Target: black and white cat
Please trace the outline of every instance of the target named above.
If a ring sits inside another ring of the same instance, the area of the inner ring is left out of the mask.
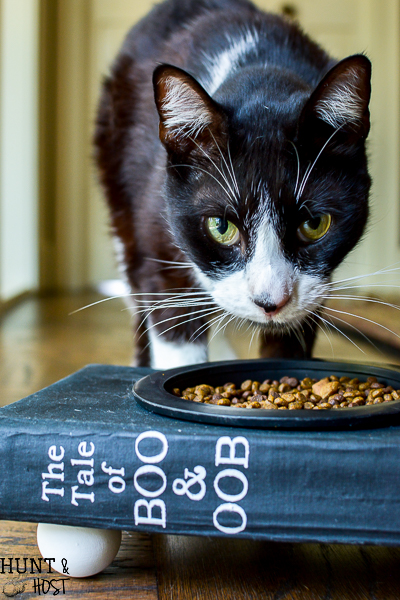
[[[206,361],[208,324],[236,318],[262,329],[261,356],[305,357],[311,354],[319,312],[332,272],[360,239],[367,221],[370,181],[364,144],[369,131],[370,61],[362,54],[336,62],[294,24],[276,15],[261,12],[246,0],[168,0],[156,6],[149,15],[130,31],[103,87],[95,135],[96,157],[111,212],[112,227],[126,278],[143,312],[137,322],[137,364],[163,368]]]

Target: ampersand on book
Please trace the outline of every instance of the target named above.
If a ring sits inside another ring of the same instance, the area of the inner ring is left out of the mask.
[[[173,492],[177,495],[187,495],[190,500],[199,501],[203,499],[206,493],[206,485],[204,480],[206,476],[206,469],[202,466],[198,465],[192,470],[195,472],[190,472],[189,469],[185,468],[184,473],[184,479],[175,479],[172,486]],[[199,484],[200,488],[198,492],[194,493],[189,489],[196,484]]]

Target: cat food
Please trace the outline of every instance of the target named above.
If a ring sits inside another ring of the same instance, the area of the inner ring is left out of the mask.
[[[296,409],[321,410],[348,408],[385,403],[400,399],[400,390],[396,390],[392,387],[378,381],[376,377],[369,377],[364,381],[354,378],[331,375],[318,380],[307,377],[301,380],[294,377],[285,376],[278,380],[267,379],[262,382],[250,380],[243,381],[239,387],[229,382],[221,386],[214,387],[206,384],[202,384],[182,390],[177,388],[173,389],[173,394],[184,399],[200,403],[241,408],[258,408],[270,410],[292,410]]]

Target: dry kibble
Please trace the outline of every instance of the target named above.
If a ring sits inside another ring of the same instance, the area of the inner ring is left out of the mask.
[[[359,384],[358,388],[360,391],[364,391],[370,388],[370,384],[367,382]]]
[[[276,405],[270,402],[266,401],[267,402],[262,403],[262,408],[267,409],[273,410],[277,410],[279,408]]]
[[[279,397],[274,400],[274,404],[279,407],[287,407],[289,403],[287,400],[281,397]]]
[[[260,385],[259,390],[263,393],[268,392],[271,386],[269,383],[265,382],[264,382]]]
[[[303,408],[303,404],[301,402],[297,401],[289,403],[288,408],[290,410],[301,409]]]
[[[282,393],[288,392],[293,388],[287,383],[281,383],[278,388],[278,391]]]
[[[218,405],[229,406],[231,405],[231,403],[228,398],[222,398],[218,400],[217,400],[216,404]]]
[[[204,396],[211,395],[215,392],[213,391],[215,391],[213,387],[208,385],[203,384],[195,387],[195,393],[199,395],[202,394],[206,395]]]
[[[194,387],[189,387],[182,391],[178,388],[173,388],[172,393],[176,396],[195,402],[220,406],[231,406],[235,408],[263,409],[268,410],[325,410],[368,406],[400,400],[400,390],[396,390],[372,376],[365,381],[345,376],[330,375],[319,380],[306,377],[300,381],[296,377],[284,376],[279,380],[266,379],[261,382],[249,379],[243,382],[237,387],[235,383],[229,382],[216,387],[206,384],[200,384]]]
[[[226,383],[225,383],[223,387],[228,391],[229,391],[229,388],[234,389],[236,389],[236,387],[234,383],[230,382]]]
[[[194,403],[195,402],[198,402],[203,403],[204,401],[204,396],[200,396],[198,395],[193,398]]]
[[[383,393],[382,389],[378,388],[379,389],[375,389],[370,393],[371,397],[375,399],[376,398],[383,395]]]
[[[300,383],[300,384],[302,388],[311,388],[313,384],[313,381],[309,378],[304,378]]]
[[[335,381],[330,381],[328,377],[313,384],[312,389],[314,394],[321,396],[323,398],[327,398],[331,395],[335,394],[339,388],[339,382]]]

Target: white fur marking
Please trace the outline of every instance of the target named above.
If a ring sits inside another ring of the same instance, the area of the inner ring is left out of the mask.
[[[207,361],[207,349],[205,345],[197,342],[185,342],[181,343],[165,341],[154,329],[150,329],[149,334],[150,338],[151,358],[151,366],[156,369],[169,369],[194,364],[202,363]]]
[[[205,109],[204,103],[196,92],[187,84],[172,77],[167,77],[165,81],[167,92],[163,100],[162,109],[164,113],[164,120],[165,126],[169,129],[178,129],[178,133],[185,137],[194,137],[200,133],[208,126],[212,123],[212,116],[210,112]]]
[[[316,111],[320,118],[334,128],[338,128],[348,123],[359,124],[364,110],[364,103],[360,95],[356,85],[351,86],[347,83],[338,81],[327,93],[327,97],[319,101],[316,106]],[[356,84],[359,78],[357,71],[352,70],[353,79]]]
[[[259,221],[258,232],[255,249],[253,256],[244,269],[235,271],[218,280],[212,279],[196,268],[197,281],[212,295],[215,302],[229,313],[238,317],[261,324],[276,324],[297,323],[306,317],[321,304],[321,299],[326,292],[325,281],[320,277],[299,272],[284,256],[280,246],[280,241],[268,216],[264,215]],[[271,317],[266,315],[262,309],[254,303],[254,299],[265,297],[270,298],[271,303],[278,304],[289,295],[292,299],[277,314]]]
[[[243,36],[236,40],[228,38],[230,45],[226,50],[215,56],[206,55],[205,58],[209,64],[209,75],[205,84],[205,88],[210,95],[213,95],[230,74],[236,69],[240,60],[248,53],[255,50],[257,46],[259,38],[257,31],[251,32],[250,30],[245,32]]]

